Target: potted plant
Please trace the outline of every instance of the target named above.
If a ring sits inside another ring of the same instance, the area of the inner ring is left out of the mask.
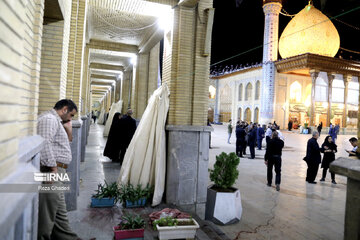
[[[123,239],[144,238],[144,234],[145,222],[139,215],[124,215],[121,220],[120,224],[114,227],[113,228],[115,240]]]
[[[158,236],[160,240],[165,239],[194,239],[196,234],[196,230],[199,228],[199,224],[192,218],[184,219],[176,219],[171,216],[166,216],[154,221],[153,220],[153,224],[154,230],[158,230],[159,236]]]
[[[98,188],[92,196],[91,201],[91,207],[112,207],[118,200],[119,192],[116,181],[114,182],[109,185],[105,180],[103,185],[102,183],[98,184]]]
[[[241,217],[242,213],[241,196],[239,190],[233,187],[233,185],[238,178],[239,172],[237,169],[240,159],[234,152],[227,154],[223,151],[220,155],[216,156],[216,161],[214,165],[214,169],[209,169],[210,174],[210,178],[215,184],[208,187],[207,194],[206,208],[205,215],[205,219],[210,220],[217,224],[223,225],[227,224],[231,224],[239,221]]]
[[[123,203],[126,208],[142,207],[146,205],[147,199],[149,199],[153,191],[153,188],[148,184],[144,189],[141,184],[138,184],[135,188],[132,184],[128,183],[130,184],[120,186],[120,190],[119,197]]]

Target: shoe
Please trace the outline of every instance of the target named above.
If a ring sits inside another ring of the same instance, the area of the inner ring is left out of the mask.
[[[276,190],[279,191],[280,189],[280,184],[276,184]]]
[[[332,180],[332,184],[337,184],[335,180]]]
[[[308,183],[312,184],[316,184],[318,182],[314,181],[308,181]]]
[[[271,184],[269,183],[266,184],[268,185],[266,186],[271,187]]]
[[[325,179],[323,178],[321,178],[320,181],[325,181]]]

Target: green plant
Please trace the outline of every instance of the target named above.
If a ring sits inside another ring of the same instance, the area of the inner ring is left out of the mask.
[[[209,169],[211,182],[212,180],[217,188],[218,187],[222,189],[229,189],[235,182],[238,177],[239,173],[237,169],[240,159],[234,152],[229,153],[231,154],[227,154],[223,151],[220,155],[216,156],[216,161],[214,165],[214,169]]]
[[[145,223],[144,219],[143,219],[138,215],[134,216],[136,215],[125,214],[121,219],[121,221],[119,225],[117,226],[119,226],[121,230],[134,229],[141,229],[145,227]]]
[[[153,187],[151,187],[148,183],[147,185],[144,189],[141,184],[139,184],[135,187],[131,184],[130,183],[126,185],[122,185],[121,184],[120,189],[119,197],[123,203],[124,202],[127,200],[133,202],[142,198],[150,199],[148,198],[150,198],[152,193],[153,193]]]
[[[177,226],[178,224],[178,220],[170,216],[165,216],[167,217],[163,217],[159,219],[153,221],[153,226],[154,230],[158,230],[157,229],[156,225],[163,226]]]
[[[117,202],[119,199],[119,193],[120,193],[116,182],[111,183],[110,185],[105,181],[104,180],[104,184],[98,184],[98,188],[92,196],[94,198],[102,199],[103,198],[115,198],[115,202]]]

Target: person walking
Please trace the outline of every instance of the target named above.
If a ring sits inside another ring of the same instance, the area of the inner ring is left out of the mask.
[[[265,163],[267,166],[267,186],[271,187],[272,183],[272,176],[273,167],[275,167],[275,174],[276,172],[275,180],[276,190],[278,191],[280,190],[281,176],[281,169],[282,161],[281,157],[282,153],[282,150],[284,146],[284,141],[279,138],[277,133],[279,132],[275,131],[272,133],[272,137],[269,141],[269,143],[264,157],[265,159]]]
[[[127,112],[120,121],[121,121],[119,132],[120,131],[122,135],[119,145],[120,145],[120,164],[122,164],[126,151],[136,130],[136,121],[135,119],[131,117],[133,113],[132,109],[128,109]]]
[[[319,165],[321,162],[321,158],[320,149],[317,140],[319,137],[319,135],[317,131],[313,131],[312,136],[313,137],[309,139],[307,143],[307,147],[306,156],[305,155],[304,159],[306,162],[308,167],[307,170],[306,180],[307,182],[312,184],[316,184],[316,181],[314,181],[316,177],[318,171]]]
[[[324,142],[321,147],[320,151],[324,154],[321,166],[322,169],[323,167],[322,179],[321,177],[320,181],[325,181],[326,175],[329,168],[330,163],[334,161],[335,159],[335,154],[337,151],[337,146],[333,141],[331,136],[327,136],[324,141]],[[335,177],[335,173],[331,172],[331,177],[333,185],[334,184],[336,184]]]
[[[320,137],[321,133],[323,124],[322,122],[318,125],[317,130],[319,134]]]
[[[65,174],[66,170],[72,159],[72,155],[70,145],[70,141],[72,141],[72,119],[77,112],[77,106],[71,99],[62,99],[56,103],[53,109],[40,115],[37,122],[37,133],[45,139],[45,145],[40,155],[40,171],[46,173],[56,173]],[[39,193],[38,235],[38,239],[53,239],[72,240],[78,239],[77,234],[72,231],[67,217],[67,212],[64,194],[62,191],[51,191],[53,192]],[[47,183],[51,186],[54,186],[51,184],[61,184],[61,182],[57,182],[55,183]]]
[[[292,120],[289,120],[288,125],[288,131],[291,131],[292,130],[293,124]]]
[[[249,124],[248,140],[248,144],[250,152],[250,156],[249,159],[254,159],[255,157],[255,152],[256,136],[256,129],[252,123],[250,126]]]
[[[232,120],[230,118],[228,126],[228,142],[227,140],[228,144],[232,144],[230,142],[230,139],[232,134],[233,128],[232,124]]]
[[[257,144],[258,150],[261,150],[262,148],[262,143],[263,139],[265,136],[265,132],[263,128],[262,128],[260,124],[259,123],[257,130]]]

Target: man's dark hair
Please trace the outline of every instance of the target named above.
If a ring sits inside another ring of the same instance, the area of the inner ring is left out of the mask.
[[[78,110],[76,105],[72,100],[68,99],[61,99],[63,100],[59,100],[55,105],[54,108],[55,110],[59,110],[66,106],[67,107],[69,112],[73,111],[73,109],[75,109],[77,113]]]
[[[353,137],[349,139],[349,142],[357,142],[358,141],[357,138]]]

